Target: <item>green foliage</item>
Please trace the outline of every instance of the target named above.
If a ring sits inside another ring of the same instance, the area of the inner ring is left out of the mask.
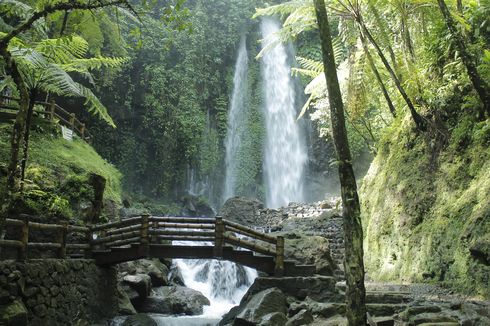
[[[118,205],[121,201],[121,176],[120,172],[101,158],[89,144],[77,138],[72,142],[67,141],[62,138],[58,129],[46,122],[36,121],[36,130],[32,131],[30,159],[26,172],[26,181],[25,190],[18,199],[16,209],[21,212],[45,216],[51,216],[61,218],[80,217],[79,205],[85,202],[90,202],[93,197],[93,190],[89,183],[90,174],[94,173],[102,176],[107,180],[104,195],[105,204],[112,202]],[[0,164],[6,164],[8,158],[10,124],[0,124]],[[6,176],[1,176],[0,181],[4,182]]]

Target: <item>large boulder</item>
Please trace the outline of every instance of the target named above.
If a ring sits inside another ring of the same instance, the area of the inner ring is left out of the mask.
[[[142,300],[150,295],[151,285],[151,279],[149,275],[143,274],[138,274],[134,275],[127,275],[123,277],[122,282],[123,288],[127,293],[132,301],[138,300]],[[134,296],[134,290],[137,294],[137,297]],[[133,291],[128,291],[128,288]]]
[[[163,286],[168,285],[168,278],[169,270],[167,266],[158,259],[140,259],[140,260],[119,264],[118,270],[120,275],[124,277],[127,275],[145,274],[149,276],[151,280],[151,285],[154,287],[159,286]]]
[[[246,323],[257,324],[261,323],[264,316],[274,313],[280,313],[284,315],[287,313],[287,305],[286,296],[277,288],[271,288],[257,293],[251,297],[243,308],[237,315],[235,319],[238,323]]]
[[[186,287],[180,286],[166,286],[162,287],[154,288],[152,294],[147,298],[137,307],[138,311],[143,312],[167,314],[172,314],[199,315],[203,313],[203,305],[210,305],[209,301],[202,293]]]
[[[321,236],[309,235],[298,233],[289,233],[285,235],[285,258],[288,260],[293,260],[302,265],[315,265],[316,270],[316,274],[322,275],[331,276],[336,267],[331,257],[329,243],[327,238]]]
[[[252,226],[263,225],[260,220],[261,210],[264,209],[264,204],[257,199],[252,198],[240,197],[236,196],[228,199],[224,204],[221,209],[219,213],[222,217],[228,220],[236,222],[243,225]]]
[[[123,315],[131,315],[136,314],[136,311],[131,301],[127,292],[120,286],[118,286],[118,314]],[[133,294],[133,295],[133,300],[139,296]],[[134,293],[136,293],[135,290]]]

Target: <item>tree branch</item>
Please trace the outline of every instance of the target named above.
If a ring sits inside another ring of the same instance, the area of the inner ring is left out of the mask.
[[[0,40],[0,51],[7,48],[10,41],[15,37],[31,28],[34,23],[41,18],[45,17],[49,14],[59,11],[78,10],[85,10],[98,9],[111,6],[118,6],[125,7],[133,13],[137,15],[136,11],[127,0],[98,1],[95,3],[87,2],[89,3],[84,3],[79,0],[71,2],[63,3],[59,3],[54,5],[46,6],[43,10],[35,12],[32,16],[23,23],[16,28],[11,31],[5,36]]]

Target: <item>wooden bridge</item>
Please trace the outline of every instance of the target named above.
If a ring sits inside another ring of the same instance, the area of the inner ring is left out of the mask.
[[[82,139],[88,142],[92,139],[92,136],[87,129],[84,123],[83,123],[76,118],[75,114],[67,111],[53,101],[47,102],[39,101],[35,101],[33,113],[47,120],[56,121],[60,124],[72,130]],[[7,113],[16,114],[19,108],[18,105],[19,99],[17,98],[6,96],[0,96],[0,108],[4,110]]]
[[[0,240],[0,247],[15,248],[16,259],[23,260],[28,258],[30,250],[37,249],[36,256],[42,251],[52,251],[57,258],[92,258],[100,265],[110,265],[142,258],[224,259],[257,269],[268,274],[277,276],[312,275],[316,268],[312,265],[297,265],[292,261],[284,261],[284,238],[280,236],[273,236],[221,218],[160,217],[144,215],[114,222],[86,227],[64,224],[49,224],[30,222],[26,215],[19,219],[7,219],[5,224],[11,239]],[[41,232],[44,237],[39,234],[33,238],[46,238],[50,241],[32,242],[28,239],[37,232]]]

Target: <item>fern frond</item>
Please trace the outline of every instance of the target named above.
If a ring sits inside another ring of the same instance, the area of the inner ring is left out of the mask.
[[[277,15],[284,16],[290,14],[299,8],[303,7],[308,4],[312,7],[311,1],[297,0],[293,0],[285,3],[280,4],[271,6],[264,8],[260,8],[256,9],[256,13],[253,16],[253,18],[257,18],[263,16],[272,16]]]
[[[95,95],[91,90],[81,85],[80,86],[80,92],[84,95],[82,96],[86,99],[85,103],[88,107],[89,112],[93,113],[93,114],[98,116],[112,127],[115,128],[116,126],[114,122],[108,113],[106,108]]]
[[[88,42],[80,36],[75,35],[71,35],[71,36],[54,39],[46,39],[41,41],[37,43],[34,49],[44,55],[52,61],[57,63],[64,64],[72,62],[74,60],[79,59],[84,57],[88,50]]]
[[[72,72],[80,72],[80,73],[98,69],[105,67],[108,68],[117,68],[121,66],[125,63],[128,62],[128,58],[116,57],[104,57],[98,56],[100,57],[90,58],[76,59],[66,64],[61,65],[65,71]]]

